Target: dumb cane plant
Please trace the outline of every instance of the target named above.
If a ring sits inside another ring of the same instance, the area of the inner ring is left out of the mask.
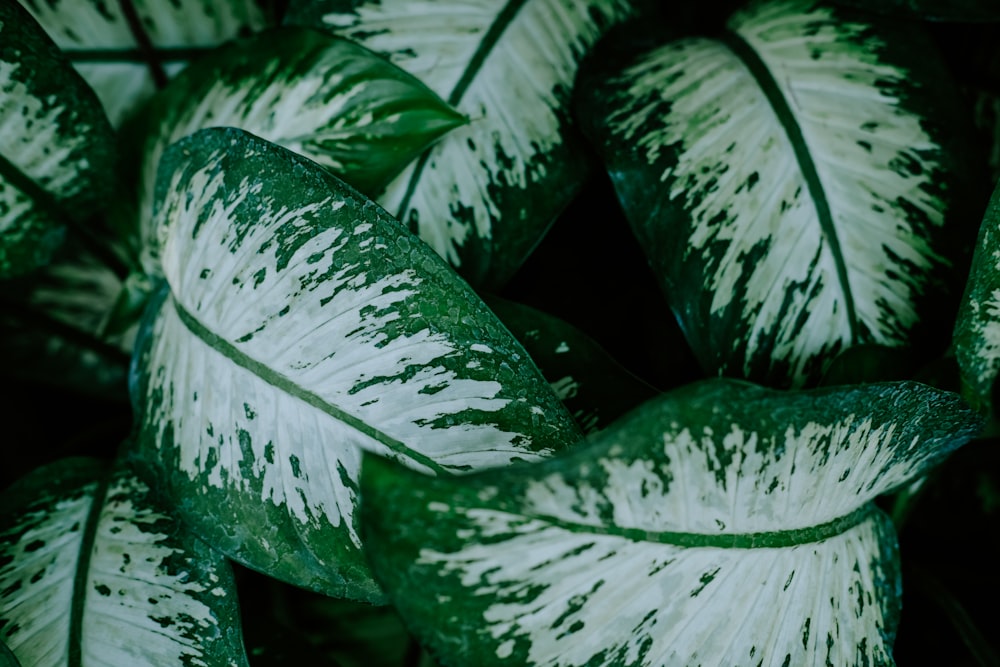
[[[1000,14],[991,2],[928,0],[826,3],[774,0],[675,8],[618,0],[520,0],[507,3],[397,0],[256,2],[28,0],[0,4],[0,329],[10,431],[0,499],[0,665],[497,665],[885,665],[926,660],[937,645],[946,664],[998,665],[997,646],[983,635],[983,602],[996,592],[997,487],[992,388],[1000,365],[1000,189],[988,204],[990,159],[1000,53],[984,47]],[[955,56],[979,64],[980,78],[956,77]]]

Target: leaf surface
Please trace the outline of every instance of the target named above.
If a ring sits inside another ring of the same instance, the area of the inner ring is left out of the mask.
[[[627,215],[695,352],[707,371],[784,386],[814,382],[837,352],[863,342],[897,346],[911,344],[924,306],[939,305],[955,258],[964,180],[955,160],[951,101],[957,99],[930,44],[914,26],[862,22],[820,4],[790,0],[754,3],[731,19],[721,39],[691,38],[673,41],[640,55],[618,70],[596,75],[594,86],[584,86],[580,110],[587,130],[599,145]],[[949,215],[956,227],[943,233]]]
[[[925,471],[977,432],[982,422],[957,395],[914,383],[891,383],[788,394],[726,379],[694,384],[654,399],[572,451],[533,465],[475,474],[459,479],[426,477],[374,456],[366,456],[362,476],[365,539],[377,575],[411,630],[449,665],[611,665],[778,664],[889,665],[896,627],[900,587],[895,537],[891,524],[870,500]]]
[[[27,8],[97,93],[110,119],[116,127],[194,58],[222,43],[243,34],[263,29],[267,22],[267,11],[262,3],[252,0],[131,0],[95,3],[91,0],[20,0]]]
[[[144,249],[148,245],[157,165],[166,146],[200,129],[213,126],[236,126],[318,162],[367,194],[374,195],[434,140],[466,120],[418,80],[364,48],[346,40],[303,28],[280,28],[219,48],[188,68],[151,101],[137,128],[130,131],[144,142],[138,161],[140,202],[139,207]],[[157,271],[147,262],[146,271]]]
[[[278,578],[327,594],[369,600],[382,599],[361,552],[355,510],[361,452],[372,450],[427,472],[454,473],[541,457],[576,441],[580,432],[521,347],[464,282],[428,248],[379,207],[305,159],[242,131],[214,129],[198,132],[166,151],[158,185],[158,238],[168,287],[140,347],[138,399],[144,405],[142,453],[160,468],[171,496],[204,538],[235,559]]]
[[[96,459],[67,459],[36,471],[4,493],[0,526],[0,635],[23,665],[131,666],[142,664],[246,665],[232,573],[226,560],[185,531],[154,500],[149,488],[124,465],[109,473]]]
[[[953,348],[960,369],[964,395],[972,405],[987,413],[992,411],[992,391],[1000,366],[1000,184],[993,193],[983,218],[969,276],[954,329]]]
[[[94,94],[31,17],[15,1],[0,5],[0,279],[22,274],[46,264],[62,241],[67,223],[83,221],[105,204],[110,189],[113,148],[111,129]]]
[[[608,27],[633,14],[626,0],[524,0],[460,2],[388,0],[351,3],[329,0],[322,2],[292,1],[286,21],[319,27],[360,42],[415,75],[472,120],[468,125],[448,135],[390,184],[378,201],[452,264],[472,284],[489,290],[501,286],[516,271],[558,214],[578,191],[590,169],[589,157],[570,125],[567,102],[577,68],[584,54]]]

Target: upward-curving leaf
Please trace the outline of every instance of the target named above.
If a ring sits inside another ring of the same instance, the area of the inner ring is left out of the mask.
[[[25,667],[133,667],[137,665],[246,666],[235,587],[230,567],[223,557],[196,539],[156,502],[148,486],[124,463],[111,471],[92,459],[67,459],[39,469],[9,489],[0,499],[0,636]]]
[[[1000,368],[1000,184],[998,184],[989,203],[983,218],[969,276],[954,329],[953,347],[960,370],[964,395],[971,404],[985,413],[993,411],[992,393]]]
[[[514,273],[559,213],[580,189],[591,163],[569,123],[568,97],[580,59],[608,27],[633,14],[629,0],[477,0],[473,2],[414,0],[365,0],[360,2],[293,0],[286,20],[316,26],[358,41],[415,75],[471,119],[470,123],[442,140],[392,182],[378,201],[450,262],[472,285],[496,289]]]
[[[149,102],[148,107],[129,131],[141,147],[130,172],[138,173],[139,213],[144,250],[148,250],[155,178],[160,157],[169,144],[200,129],[215,126],[238,127],[312,159],[367,194],[374,195],[432,142],[467,120],[414,77],[357,44],[306,28],[279,28],[219,48],[190,66]],[[147,260],[146,271],[155,274],[157,268]]]
[[[281,579],[334,595],[371,600],[383,597],[368,572],[354,513],[361,452],[375,451],[426,472],[447,474],[538,458],[577,441],[580,432],[521,347],[464,282],[435,253],[376,205],[302,157],[236,129],[211,129],[177,142],[164,156],[157,188],[160,255],[169,288],[154,311],[138,365],[143,378],[136,390],[143,414],[141,454],[157,466],[168,492],[200,534],[231,557]]]
[[[29,14],[15,2],[0,3],[0,278],[23,274],[47,263],[62,240],[67,222],[80,223],[106,204],[111,186],[113,147],[111,128],[93,92],[77,74]]]
[[[720,39],[680,39],[639,55],[619,71],[605,72],[582,88],[581,116],[599,145],[630,220],[697,355],[707,370],[786,386],[815,381],[838,351],[858,343],[907,346],[931,296],[939,296],[955,256],[952,247],[965,221],[957,209],[965,199],[953,133],[961,124],[953,106],[957,99],[931,43],[912,25],[869,22],[809,0],[757,1],[732,18]],[[945,219],[955,217],[946,235]]]
[[[91,0],[19,0],[34,16],[97,93],[110,119],[117,126],[190,61],[210,49],[232,38],[264,28],[268,20],[270,2],[254,0],[118,0],[110,2],[95,2]]]
[[[890,521],[870,501],[923,472],[977,433],[982,422],[957,395],[909,382],[785,393],[730,380],[713,380],[682,388],[645,404],[583,445],[545,462],[455,479],[427,477],[367,454],[362,473],[364,536],[377,575],[410,628],[447,665],[690,667],[694,665],[890,665],[901,591],[895,537]]]

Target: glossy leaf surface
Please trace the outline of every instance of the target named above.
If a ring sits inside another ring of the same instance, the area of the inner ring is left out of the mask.
[[[0,519],[0,636],[24,666],[77,665],[84,667],[132,667],[137,664],[245,665],[233,577],[227,561],[185,531],[155,503],[149,488],[124,466],[111,474],[94,459],[68,459],[39,469],[7,491],[2,498],[3,515]]]
[[[438,137],[466,120],[415,78],[355,43],[307,29],[284,28],[268,31],[218,49],[185,70],[149,103],[149,108],[135,132],[146,140],[139,161],[141,202],[138,210],[145,227],[143,243],[147,245],[156,172],[161,154],[169,144],[200,129],[215,126],[238,127],[305,156],[327,168],[366,194],[373,195]]]
[[[435,254],[382,210],[309,161],[240,130],[204,130],[167,149],[158,185],[158,233],[168,288],[141,349],[139,399],[144,404],[142,452],[158,466],[172,498],[205,538],[237,560],[276,577],[333,595],[372,600],[381,599],[361,552],[355,510],[361,451],[372,450],[429,473],[455,473],[541,457],[576,441],[580,432],[523,350],[463,281]]]
[[[67,223],[84,221],[105,204],[109,192],[113,150],[111,129],[95,96],[37,24],[15,1],[0,4],[0,279],[22,274],[46,264],[62,241]]]
[[[976,433],[982,423],[958,396],[914,383],[891,383],[788,394],[733,381],[715,380],[688,386],[649,402],[581,446],[542,463],[454,479],[426,477],[374,456],[366,456],[362,477],[365,537],[376,573],[410,628],[448,665],[692,665],[696,664],[889,665],[896,627],[900,587],[894,530],[870,500],[922,473]]]
[[[995,190],[984,215],[969,277],[955,326],[953,347],[961,372],[964,394],[972,404],[985,412],[992,411],[992,391],[1000,366],[1000,185]]]
[[[590,159],[569,125],[568,97],[580,59],[605,30],[633,13],[627,0],[529,0],[450,2],[401,0],[350,2],[328,0],[320,2],[292,1],[287,21],[319,27],[362,43],[412,73],[472,120],[468,125],[448,135],[389,185],[379,202],[406,224],[473,284],[487,289],[501,286],[520,265],[556,217],[578,191],[590,168]]]
[[[251,0],[130,0],[110,2],[94,2],[90,0],[21,0],[22,4],[29,10],[97,93],[110,119],[117,126],[191,60],[207,50],[235,37],[264,28],[267,22],[267,12],[261,3]]]
[[[785,386],[815,381],[838,351],[862,342],[896,346],[908,344],[931,295],[940,295],[955,253],[952,244],[964,219],[956,213],[950,237],[943,233],[946,217],[956,211],[962,186],[948,133],[957,95],[950,87],[932,46],[913,26],[866,23],[819,4],[793,0],[755,3],[731,19],[721,39],[684,38],[646,52],[584,90],[581,108],[586,127],[600,146],[629,219],[692,346],[707,371]]]

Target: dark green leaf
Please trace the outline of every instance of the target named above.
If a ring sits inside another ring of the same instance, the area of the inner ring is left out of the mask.
[[[854,7],[868,11],[882,13],[904,18],[913,18],[948,21],[1000,21],[1000,4],[991,0],[833,0],[837,4]]]
[[[486,298],[486,303],[525,348],[582,429],[587,434],[600,430],[628,411],[656,395],[658,391],[626,370],[613,359],[591,338],[575,327],[560,319],[530,307],[497,297]]]

